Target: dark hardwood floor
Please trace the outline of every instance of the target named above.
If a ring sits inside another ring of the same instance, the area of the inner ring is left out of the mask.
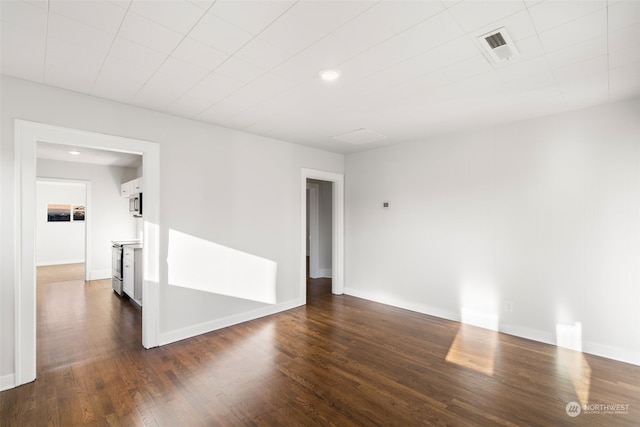
[[[376,426],[470,425],[541,426],[640,426],[640,367],[634,366],[460,324],[351,297],[330,295],[330,280],[320,280],[308,285],[308,304],[303,307],[147,351],[140,346],[141,310],[112,293],[109,280],[88,282],[61,267],[59,272],[38,269],[38,380],[0,394],[1,426],[75,425],[246,426]],[[590,403],[590,410],[572,418],[565,412],[568,402]],[[613,408],[592,405],[618,405],[618,413],[603,413]]]

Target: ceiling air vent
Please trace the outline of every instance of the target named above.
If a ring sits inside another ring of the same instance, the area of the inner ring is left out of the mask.
[[[507,60],[520,54],[511,38],[504,27],[495,30],[490,32],[479,37],[480,42],[491,57],[497,63]]]
[[[341,135],[335,136],[331,138],[341,141],[356,145],[364,144],[386,139],[386,136],[364,128],[361,128]]]

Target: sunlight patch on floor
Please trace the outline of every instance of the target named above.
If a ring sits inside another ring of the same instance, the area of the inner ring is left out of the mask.
[[[580,404],[584,406],[588,404],[589,400],[591,373],[591,369],[582,352],[582,325],[579,321],[571,325],[559,324],[556,325],[556,339],[558,355],[556,369],[559,375],[570,380]]]
[[[495,355],[498,339],[498,332],[479,328],[462,324],[459,329],[446,357],[447,362],[456,364],[490,376],[494,374]]]

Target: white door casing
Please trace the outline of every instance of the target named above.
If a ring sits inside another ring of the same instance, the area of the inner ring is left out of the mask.
[[[303,168],[301,172],[301,245],[300,253],[301,255],[300,262],[301,269],[300,280],[301,298],[306,304],[306,255],[307,233],[306,227],[307,209],[306,203],[307,185],[307,179],[312,179],[333,182],[332,199],[332,294],[343,294],[344,290],[344,175],[332,172]]]
[[[142,314],[142,345],[146,348],[157,347],[159,342],[159,171],[159,144],[151,142],[55,126],[16,119],[14,123],[15,129],[15,231],[15,297],[14,310],[15,332],[15,387],[36,379],[36,300],[35,277],[35,205],[36,177],[36,145],[39,141],[138,154],[143,155],[143,176],[145,176],[145,207],[143,253],[144,270],[143,275],[143,298],[145,305]]]

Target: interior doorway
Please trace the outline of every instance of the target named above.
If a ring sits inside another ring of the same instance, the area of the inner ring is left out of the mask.
[[[301,256],[300,260],[301,272],[301,296],[303,303],[307,303],[307,278],[330,278],[331,294],[342,294],[344,290],[343,274],[344,258],[344,178],[342,174],[309,169],[302,169],[301,192]],[[325,238],[321,240],[322,230],[324,230]]]
[[[89,226],[91,210],[88,206],[91,196],[91,185],[90,181],[66,179],[38,177],[36,193],[36,267],[69,264],[83,264],[83,280],[90,280],[90,261],[87,251],[91,244],[91,235]]]
[[[333,225],[332,214],[333,182],[311,179],[307,179],[307,228],[308,232],[307,245],[307,251],[309,258],[309,276],[314,279],[319,278],[332,278],[332,229]]]
[[[312,297],[317,298],[327,294],[331,294],[332,282],[332,214],[333,182],[314,179],[306,179],[307,197],[306,203],[307,209],[307,245],[306,249],[307,255],[307,303]]]
[[[18,191],[15,209],[15,217],[20,219],[16,232],[16,270],[14,311],[15,315],[15,359],[15,375],[14,382],[16,386],[32,381],[36,378],[36,328],[35,237],[35,208],[36,176],[36,147],[38,142],[44,141],[56,144],[68,144],[83,147],[137,154],[143,156],[142,172],[145,177],[145,203],[143,258],[144,263],[142,289],[145,306],[142,312],[142,345],[146,348],[159,346],[159,245],[160,241],[159,218],[159,145],[151,142],[43,124],[15,119],[15,155],[14,164]]]

